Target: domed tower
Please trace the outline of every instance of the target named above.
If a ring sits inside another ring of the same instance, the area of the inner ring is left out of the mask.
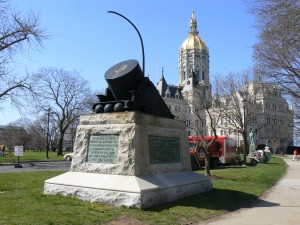
[[[197,21],[193,10],[192,15],[190,19],[190,29],[188,33],[188,37],[179,48],[179,54],[178,58],[179,62],[179,86],[181,87],[185,86],[188,81],[188,78],[192,76],[192,72],[194,72],[196,77],[199,82],[208,87],[210,86],[209,79],[209,54],[208,49],[206,45],[202,39],[198,35],[199,33],[197,29]]]

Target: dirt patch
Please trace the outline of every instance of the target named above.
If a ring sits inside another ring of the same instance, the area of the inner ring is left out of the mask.
[[[147,225],[147,223],[143,222],[133,218],[129,217],[121,217],[115,220],[105,224],[106,225]]]
[[[211,176],[209,177],[213,180],[216,180],[223,179],[217,176]]]

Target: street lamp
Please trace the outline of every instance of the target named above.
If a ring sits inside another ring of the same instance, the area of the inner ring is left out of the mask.
[[[245,132],[246,134],[246,128],[247,130],[246,125],[246,108],[245,106],[246,100],[243,96],[243,101],[242,99],[243,105],[243,138],[247,138]],[[244,141],[244,153],[243,162],[244,160],[243,166],[246,166],[246,150],[247,148],[245,140]]]
[[[49,149],[49,141],[50,143],[49,139],[49,135],[50,137],[49,132],[49,128],[50,124],[49,126],[50,114],[50,106],[47,111],[48,111],[47,118],[47,137],[46,146],[47,144],[46,149],[46,159],[49,159],[49,153],[48,155]]]
[[[129,22],[134,28],[138,34],[140,39],[142,50],[143,66],[143,73],[145,77],[145,62],[144,47],[142,38],[140,33],[136,26],[126,17],[119,13],[114,11],[110,11],[109,9],[108,13],[112,13],[117,15],[123,18]]]

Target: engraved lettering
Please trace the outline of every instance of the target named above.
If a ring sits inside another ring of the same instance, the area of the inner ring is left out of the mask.
[[[150,163],[153,164],[173,163],[177,163],[180,162],[179,138],[170,137],[154,136],[150,136],[148,137],[149,143],[149,147]]]
[[[118,148],[119,136],[117,135],[90,135],[89,140],[88,153],[87,162],[96,163],[112,164],[116,164],[117,162],[117,156]]]

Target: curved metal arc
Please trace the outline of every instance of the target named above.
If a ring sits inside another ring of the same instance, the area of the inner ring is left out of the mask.
[[[141,35],[139,31],[133,23],[127,18],[121,14],[114,11],[110,11],[109,9],[108,13],[113,13],[120,16],[126,20],[134,27],[137,32],[139,36],[142,48],[142,52],[143,64],[143,72],[145,78],[145,63],[144,48],[143,41]]]

